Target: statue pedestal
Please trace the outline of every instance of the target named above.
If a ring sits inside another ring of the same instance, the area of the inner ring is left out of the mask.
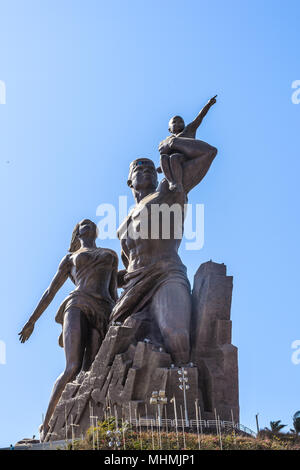
[[[232,421],[231,411],[237,423],[239,418],[238,388],[237,349],[231,345],[231,329],[230,312],[232,285],[232,277],[226,276],[226,267],[212,262],[202,264],[196,273],[193,291],[192,344],[191,359],[193,363],[185,368],[188,387],[185,401],[183,392],[179,387],[180,369],[173,365],[170,355],[161,348],[147,341],[137,341],[137,329],[141,332],[141,324],[128,326],[111,326],[88,373],[80,373],[75,382],[68,383],[50,421],[50,430],[45,440],[53,440],[71,438],[71,424],[75,424],[73,431],[74,437],[81,437],[95,420],[92,416],[102,420],[108,414],[120,417],[132,422],[141,418],[147,420],[156,419],[158,411],[157,405],[149,405],[153,391],[164,391],[168,401],[161,411],[161,419],[175,420],[174,402],[170,401],[174,397],[178,419],[187,414],[190,421],[196,418],[196,407],[200,407],[202,419],[215,419],[215,410],[221,420]]]

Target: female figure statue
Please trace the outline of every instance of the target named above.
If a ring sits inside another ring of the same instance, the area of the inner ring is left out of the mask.
[[[56,315],[55,321],[62,324],[62,333],[59,339],[60,346],[64,347],[66,360],[65,371],[56,379],[45,418],[40,430],[42,441],[49,429],[49,421],[67,383],[71,382],[81,370],[86,372],[90,367],[97,353],[106,333],[110,314],[117,299],[117,280],[118,258],[116,253],[111,250],[97,247],[95,241],[97,237],[97,227],[92,221],[85,219],[78,223],[74,229],[68,254],[64,257],[50,285],[43,295],[34,312],[19,334],[22,344],[28,339],[33,331],[35,323],[49,305],[58,291],[69,277],[76,287],[62,303]]]

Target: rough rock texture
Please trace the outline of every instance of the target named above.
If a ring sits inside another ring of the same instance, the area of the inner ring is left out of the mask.
[[[231,344],[231,337],[232,323],[230,319],[230,315],[233,281],[232,277],[226,275],[226,265],[218,264],[210,261],[201,265],[195,275],[193,291],[192,348],[192,361],[198,366],[200,387],[203,392],[204,407],[205,411],[214,413],[215,408],[222,420],[231,420],[231,410],[232,410],[235,422],[239,422],[238,366],[237,348]]]
[[[53,440],[71,437],[71,423],[75,437],[84,434],[91,424],[91,415],[102,419],[110,406],[110,413],[129,419],[156,417],[157,407],[148,403],[154,390],[165,390],[168,402],[163,411],[163,417],[174,419],[174,404],[169,401],[175,396],[178,419],[184,411],[183,393],[179,388],[179,379],[178,368],[173,366],[170,355],[158,347],[146,341],[136,341],[136,331],[142,325],[132,323],[131,326],[111,326],[89,372],[80,374],[75,381],[67,385],[50,421],[50,430],[45,440]],[[187,392],[187,404],[189,419],[195,418],[195,403],[196,399],[201,409],[202,419],[214,419],[215,408],[221,420],[231,420],[231,409],[236,422],[239,418],[237,350],[231,343],[231,328],[230,313],[232,286],[232,277],[226,276],[226,266],[209,262],[201,265],[195,276],[193,292],[192,344],[191,360],[194,364],[186,368],[189,388]]]

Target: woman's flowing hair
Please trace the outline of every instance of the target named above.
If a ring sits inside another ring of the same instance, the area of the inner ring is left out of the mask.
[[[79,234],[79,227],[80,223],[81,222],[77,223],[73,230],[71,239],[70,246],[68,251],[71,253],[75,252],[80,249],[81,243],[80,245]],[[98,229],[96,224],[92,221],[88,219],[84,219],[85,222],[89,222],[90,223],[94,226],[95,232],[95,240],[98,236]]]

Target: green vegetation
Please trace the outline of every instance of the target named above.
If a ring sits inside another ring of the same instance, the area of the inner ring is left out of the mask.
[[[275,426],[275,433],[270,430],[261,432],[257,438],[236,435],[232,432],[220,436],[208,434],[183,433],[182,430],[178,430],[178,434],[172,430],[172,432],[167,432],[164,430],[160,433],[155,429],[144,430],[132,428],[127,423],[117,429],[113,418],[107,421],[99,422],[96,428],[91,427],[87,432],[84,440],[74,440],[73,446],[69,444],[67,449],[86,450],[114,450],[118,449],[123,450],[156,450],[160,449],[167,450],[199,450],[199,443],[201,450],[220,450],[221,446],[223,450],[300,450],[300,440],[295,433],[288,434],[284,434],[279,431],[280,426]]]

